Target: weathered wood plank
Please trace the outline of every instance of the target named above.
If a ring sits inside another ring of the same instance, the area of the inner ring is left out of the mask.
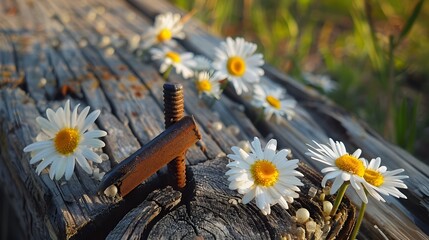
[[[149,195],[140,205],[128,213],[124,217],[117,225],[114,230],[110,232],[106,239],[116,240],[117,239],[128,239],[131,235],[131,239],[135,239],[144,238],[143,236],[138,236],[142,233],[147,229],[153,220],[161,214],[166,214],[172,209],[178,205],[181,200],[182,195],[181,192],[175,191],[170,186],[164,189],[156,190]]]

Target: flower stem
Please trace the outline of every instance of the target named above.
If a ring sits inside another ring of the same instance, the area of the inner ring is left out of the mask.
[[[367,203],[362,202],[358,218],[355,226],[354,227],[353,231],[349,239],[352,240],[356,239],[358,233],[364,216],[366,208]]]
[[[162,74],[164,80],[168,82],[168,78],[173,68],[173,65],[170,65],[167,69],[163,74],[163,76]]]
[[[331,211],[330,215],[332,216],[335,215],[337,210],[338,210],[339,206],[341,203],[347,189],[350,184],[350,182],[344,182],[340,188],[336,197],[335,200],[333,208]]]

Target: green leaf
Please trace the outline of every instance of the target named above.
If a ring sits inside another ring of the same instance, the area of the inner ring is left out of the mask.
[[[396,45],[399,45],[409,32],[414,24],[414,23],[418,16],[422,8],[422,7],[424,0],[420,0],[415,7],[411,15],[408,19],[397,40]]]

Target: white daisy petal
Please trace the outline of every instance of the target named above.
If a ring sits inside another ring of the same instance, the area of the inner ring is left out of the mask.
[[[322,187],[325,187],[326,185],[326,181],[330,179],[338,177],[341,173],[342,172],[336,171],[332,172],[331,172],[327,174],[326,174],[322,180],[322,184],[321,182]]]
[[[91,147],[97,148],[101,148],[105,146],[105,143],[102,141],[98,139],[85,139],[80,143],[83,145],[85,145]]]
[[[38,152],[37,153],[30,161],[30,164],[33,164],[38,162],[44,158],[46,158],[56,152],[55,148],[53,147],[48,147]]]
[[[65,126],[67,127],[71,127],[71,117],[70,104],[70,100],[67,100],[64,108],[65,120]]]
[[[277,147],[277,141],[275,139],[271,139],[267,144],[264,150],[264,159],[273,159],[275,155]]]
[[[56,173],[58,166],[61,162],[62,161],[64,160],[62,159],[57,159],[55,162],[54,160],[50,167],[49,172],[49,176],[51,180],[53,180],[55,175],[56,175]]]
[[[37,174],[40,175],[41,171],[47,167],[55,161],[56,157],[54,156],[50,156],[49,158],[45,159],[37,166],[36,171]]]
[[[59,131],[59,129],[57,125],[52,123],[46,119],[42,117],[38,117],[37,116],[36,121],[43,130],[48,131],[46,132],[50,134],[48,135],[54,135],[55,132]]]
[[[77,163],[79,164],[86,173],[91,174],[92,172],[92,170],[88,162],[85,158],[81,153],[77,153],[76,156]]]
[[[56,168],[55,180],[57,180],[57,181],[61,178],[62,178],[65,172],[67,164],[67,158],[64,159],[64,160],[60,162],[57,169]]]
[[[243,204],[246,204],[250,202],[255,196],[255,188],[253,188],[245,194],[242,199]]]
[[[82,151],[83,156],[88,159],[92,161],[97,163],[101,163],[102,161],[101,157],[97,154],[87,148],[83,148]]]
[[[74,109],[71,116],[71,127],[74,128],[76,127],[77,123],[77,115],[78,117],[77,111],[80,104],[77,104]]]
[[[56,125],[54,126],[59,129],[61,128],[60,124],[61,125],[60,121],[56,114],[52,109],[48,108],[46,111],[46,114],[49,121],[54,125]],[[36,120],[37,122],[37,117]]]
[[[337,191],[341,186],[344,182],[341,178],[342,177],[336,177],[332,185],[330,190],[330,194],[333,194],[337,192]]]
[[[107,135],[107,132],[106,131],[98,130],[93,130],[88,132],[87,132],[83,134],[83,135],[85,139],[96,138],[103,137]]]
[[[87,108],[86,106],[78,116],[77,120],[76,125],[78,129],[82,129],[83,125],[88,114],[90,109],[89,105]]]
[[[39,141],[41,142],[36,142],[29,145],[25,147],[23,151],[25,152],[29,152],[33,151],[40,150],[44,149],[48,147],[53,147],[53,145],[52,141]]]
[[[85,120],[84,123],[80,129],[81,132],[85,132],[95,121],[97,119],[101,112],[100,110],[95,110],[97,111],[93,111]]]
[[[67,159],[67,160],[65,172],[65,179],[68,180],[70,179],[74,171],[75,163],[75,158],[76,157],[72,156]]]

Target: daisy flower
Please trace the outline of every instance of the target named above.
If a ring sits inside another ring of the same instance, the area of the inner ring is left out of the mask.
[[[235,146],[231,148],[234,154],[227,155],[232,161],[227,165],[230,169],[226,173],[230,182],[229,187],[232,190],[237,190],[240,194],[244,194],[242,201],[245,205],[255,198],[257,207],[261,210],[264,215],[270,214],[271,210],[270,206],[277,203],[283,208],[288,209],[288,202],[292,203],[294,198],[298,198],[299,187],[304,185],[297,177],[301,177],[304,175],[297,170],[299,159],[288,160],[286,157],[290,150],[284,149],[276,152],[277,142],[274,138],[267,143],[263,151],[259,140],[256,136],[251,144],[251,153],[248,153],[242,149]]]
[[[402,179],[408,178],[408,175],[396,175],[404,171],[404,169],[398,169],[391,171],[387,171],[387,168],[384,166],[380,166],[381,160],[379,157],[371,160],[369,164],[365,160],[366,169],[363,178],[366,180],[360,184],[364,186],[368,193],[376,199],[385,202],[383,198],[379,193],[386,195],[391,195],[398,198],[407,198],[404,194],[400,192],[397,188],[402,188],[407,189],[407,186],[403,183]]]
[[[181,16],[178,14],[174,14],[169,12],[167,13],[158,15],[155,19],[154,26],[150,27],[142,36],[143,41],[142,48],[145,49],[157,44],[166,44],[172,46],[176,43],[172,38],[184,39],[185,34],[182,30],[184,25],[181,22]]]
[[[234,40],[228,37],[225,42],[221,43],[219,48],[214,49],[216,57],[213,63],[214,69],[218,71],[217,76],[218,79],[227,79],[232,82],[237,94],[239,95],[243,92],[248,92],[249,89],[248,85],[254,84],[259,82],[260,78],[265,72],[260,67],[264,64],[263,55],[261,54],[254,54],[257,48],[256,44],[247,42],[242,38],[237,38]]]
[[[337,83],[329,78],[328,76],[324,75],[314,75],[310,73],[304,73],[303,75],[304,79],[308,84],[312,85],[321,89],[326,93],[332,92],[333,91],[337,89]]]
[[[87,160],[90,160],[97,163],[102,163],[101,157],[90,149],[93,148],[99,148],[105,146],[104,142],[96,138],[102,137],[107,135],[106,131],[98,130],[87,131],[90,126],[95,122],[100,113],[99,109],[88,115],[90,107],[86,107],[79,115],[77,112],[79,105],[74,108],[73,112],[70,111],[70,101],[67,101],[64,108],[60,107],[56,112],[49,108],[46,110],[47,119],[40,117],[36,117],[36,122],[40,125],[42,132],[46,137],[38,138],[36,142],[29,145],[24,148],[24,152],[31,152],[32,156],[29,164],[34,164],[40,162],[36,169],[37,174],[40,175],[41,171],[50,165],[49,175],[51,179],[60,180],[64,175],[66,180],[70,179],[74,171],[76,161],[89,175],[93,172]]]
[[[210,76],[209,72],[204,71],[199,73],[198,74],[196,80],[196,87],[199,93],[200,97],[201,97],[203,93],[207,95],[215,98],[218,99],[220,98],[221,91],[219,82],[212,77],[214,76]]]
[[[383,198],[379,193],[386,195],[391,195],[398,198],[407,198],[404,194],[400,192],[397,188],[407,188],[407,186],[403,183],[402,179],[409,178],[405,175],[396,175],[404,171],[404,169],[398,169],[391,171],[387,171],[387,168],[384,166],[380,166],[381,160],[379,157],[371,160],[369,164],[364,159],[365,168],[366,166],[363,177],[365,181],[360,183],[362,188],[365,188],[366,191],[377,200],[385,202]],[[358,234],[361,224],[363,220],[366,208],[367,202],[362,202],[357,220],[351,235],[350,239],[355,239]]]
[[[281,88],[266,90],[262,87],[257,84],[254,89],[254,92],[252,104],[259,108],[263,108],[265,118],[268,120],[272,118],[270,117],[275,117],[278,124],[282,116],[286,115],[288,120],[291,120],[294,114],[295,114],[294,109],[296,105],[296,101],[293,99],[284,99],[284,92]]]
[[[307,145],[310,146],[308,155],[313,159],[328,165],[330,166],[321,170],[322,173],[327,173],[322,180],[322,187],[325,187],[327,180],[334,179],[334,181],[329,192],[332,194],[336,193],[339,188],[346,182],[349,181],[363,202],[367,203],[368,201],[364,190],[359,183],[364,182],[363,178],[365,171],[364,159],[359,158],[362,152],[359,148],[352,154],[348,153],[343,143],[338,141],[334,142],[330,137],[328,145],[322,144],[313,141],[317,146]]]
[[[194,73],[191,68],[195,67],[196,63],[193,59],[193,53],[187,52],[183,53],[179,53],[166,48],[159,49],[155,48],[150,50],[152,55],[152,59],[157,60],[162,60],[159,72],[164,73],[171,67],[175,69],[177,73],[182,75],[186,79],[194,76]]]
[[[198,55],[194,57],[196,64],[193,69],[196,71],[207,71],[211,70],[211,68],[212,62],[207,58],[203,56],[199,55]]]

